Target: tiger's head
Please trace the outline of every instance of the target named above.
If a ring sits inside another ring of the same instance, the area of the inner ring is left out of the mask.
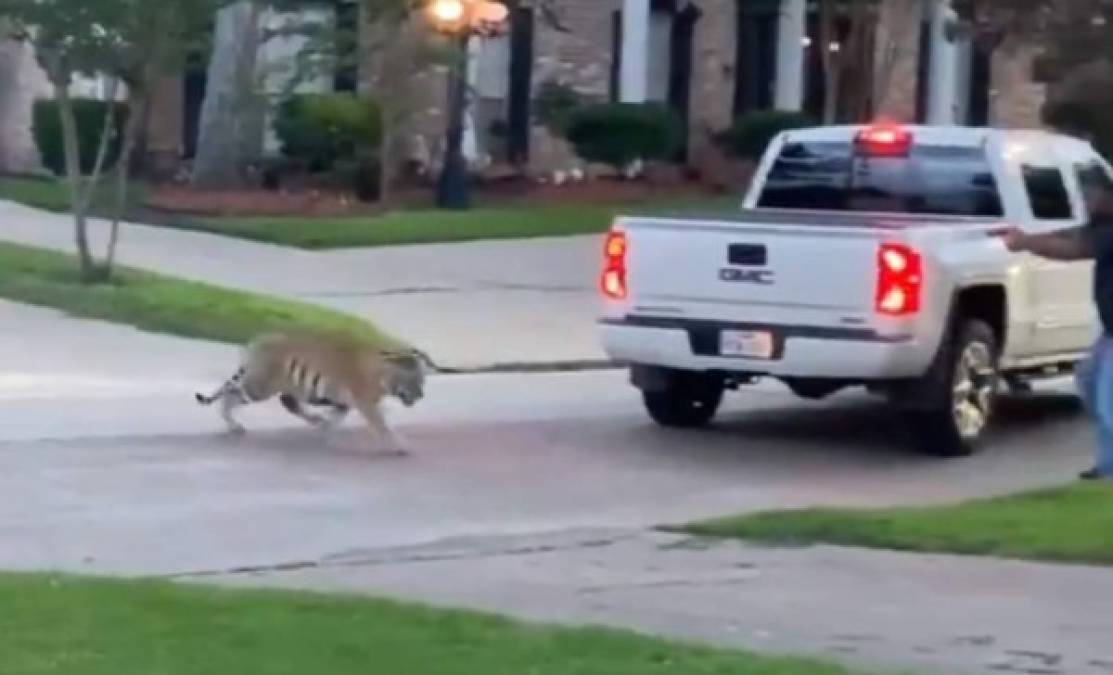
[[[407,407],[412,407],[424,397],[425,365],[427,358],[420,352],[416,350],[401,352],[387,352],[382,355],[385,368],[385,379],[384,384],[388,395],[396,397]]]

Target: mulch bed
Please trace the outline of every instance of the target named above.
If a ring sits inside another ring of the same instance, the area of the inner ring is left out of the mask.
[[[245,215],[268,216],[317,216],[321,217],[364,214],[376,215],[382,212],[382,207],[373,203],[362,203],[349,194],[338,192],[320,191],[280,192],[257,189],[233,190],[198,190],[187,187],[176,186],[152,188],[144,203],[148,208],[175,213],[198,216],[222,216]]]
[[[258,189],[204,191],[181,186],[152,187],[145,200],[145,206],[153,210],[197,216],[311,216],[324,217],[358,215],[378,216],[387,209],[379,203],[365,203],[346,192],[323,190],[274,191]],[[561,185],[545,184],[523,179],[507,179],[476,185],[475,199],[477,204],[495,206],[527,203],[539,205],[613,204],[636,203],[668,197],[680,198],[708,196],[717,194],[712,188],[697,182],[681,182],[664,184],[648,181],[631,181],[612,179],[598,179]],[[426,188],[401,191],[393,195],[392,206],[427,207],[433,204],[432,190]]]

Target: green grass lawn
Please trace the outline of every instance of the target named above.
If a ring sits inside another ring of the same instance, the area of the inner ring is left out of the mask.
[[[111,284],[86,285],[79,282],[77,260],[73,256],[46,250],[0,242],[0,297],[19,302],[58,309],[72,315],[126,324],[148,331],[234,343],[244,343],[261,332],[279,329],[339,330],[358,337],[377,341],[383,339],[372,326],[356,317],[305,304],[171,278],[129,269],[119,269]]]
[[[12,201],[33,207],[58,213],[68,212],[70,207],[68,190],[62,182],[56,180],[0,176],[0,199]]]
[[[766,513],[704,522],[678,529],[697,535],[748,539],[766,543],[795,545],[820,543],[923,552],[944,552],[1059,562],[1113,564],[1113,484],[1077,484],[1070,487],[1032,492],[1009,497],[974,501],[952,506],[871,510],[820,509]]]
[[[737,207],[738,197],[709,197],[664,198],[625,204],[534,205],[523,203],[480,207],[460,212],[412,209],[402,210],[376,217],[359,216],[339,217],[232,217],[189,219],[177,219],[167,225],[205,231],[259,241],[308,249],[323,249],[529,238],[601,233],[607,230],[616,216],[625,213],[658,213],[696,209],[717,212]]]
[[[337,217],[233,217],[184,219],[176,226],[282,245],[311,249],[361,247],[553,236],[598,233],[606,230],[619,209],[611,206],[579,205],[575,206],[497,207],[480,208],[459,212],[428,210],[403,210],[376,217],[359,216]]]
[[[702,210],[721,210],[734,208],[739,197],[665,197],[636,203],[612,204],[537,205],[519,201],[500,205],[481,205],[471,210],[459,212],[425,209],[405,209],[378,216],[309,217],[301,216],[257,216],[200,217],[161,212],[143,207],[143,188],[137,184],[132,186],[126,218],[161,226],[220,234],[249,240],[307,249],[326,249],[545,237],[600,233],[607,229],[616,215],[623,213],[656,213],[694,208]],[[0,198],[56,212],[67,212],[69,208],[68,193],[63,183],[56,181],[0,177]],[[92,206],[92,213],[102,215],[110,201],[110,182],[98,190]]]
[[[69,189],[65,181],[47,178],[0,176],[0,199],[12,201],[36,208],[57,213],[70,213]],[[115,200],[115,178],[112,174],[103,176],[94,191],[90,205],[90,214],[100,217],[109,217]],[[141,183],[133,181],[129,185],[125,219],[141,209],[146,187]]]
[[[831,675],[850,672],[839,667],[806,660],[759,657],[750,654],[692,647],[600,628],[560,629],[519,623],[486,615],[436,610],[381,601],[290,592],[239,591],[157,582],[117,581],[34,575],[0,575],[0,672],[27,675],[306,675],[358,675],[644,675],[651,672],[673,675]]]
[[[483,239],[522,238],[603,232],[608,226],[619,208],[604,206],[576,206],[542,207],[515,206],[511,207],[481,208],[460,212],[429,210],[404,210],[377,217],[361,216],[329,217],[247,217],[243,216],[200,217],[158,213],[158,225],[214,233],[262,242],[309,249],[322,249],[444,242],[459,242]],[[68,192],[63,182],[28,178],[2,177],[0,181],[0,198],[63,214],[70,210]],[[106,196],[102,187],[94,201],[94,213]]]

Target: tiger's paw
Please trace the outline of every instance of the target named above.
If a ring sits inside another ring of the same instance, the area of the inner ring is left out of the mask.
[[[375,456],[390,458],[403,458],[411,456],[412,452],[408,446],[402,445],[391,445],[383,447],[379,447],[371,452]]]

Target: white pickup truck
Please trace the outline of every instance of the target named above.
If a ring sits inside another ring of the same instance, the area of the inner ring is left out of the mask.
[[[1049,231],[1079,225],[1087,220],[1083,191],[1088,182],[1113,182],[1111,168],[1087,142],[1055,134],[964,128],[877,125],[817,128],[786,132],[775,139],[760,163],[741,210],[725,215],[617,218],[606,240],[601,284],[605,302],[600,327],[604,349],[614,359],[629,364],[650,416],[664,426],[695,427],[711,422],[726,391],[768,376],[782,381],[797,395],[817,400],[853,385],[885,396],[914,423],[913,431],[925,450],[950,457],[975,452],[990,420],[1001,383],[1025,391],[1032,379],[1070,372],[1100,331],[1091,298],[1092,263],[1058,263],[1009,252],[994,234],[1010,224],[1028,231]]]

